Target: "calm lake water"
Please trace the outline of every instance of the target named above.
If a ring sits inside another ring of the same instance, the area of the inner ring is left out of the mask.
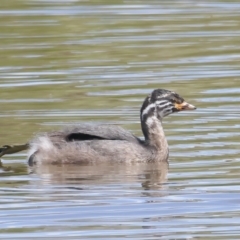
[[[123,164],[80,166],[43,166],[31,170],[27,165],[25,152],[4,157],[0,171],[0,239],[27,239],[53,238],[62,239],[239,239],[240,235],[240,104],[240,1],[194,1],[159,1],[155,0],[141,1],[73,0],[65,1],[21,0],[15,1],[1,0],[0,19],[0,47],[1,51],[0,66],[0,145],[26,142],[38,132],[59,128],[70,123],[95,122],[118,124],[140,136],[139,110],[143,100],[154,88],[164,88],[176,91],[188,101],[198,107],[198,111],[175,114],[165,119],[164,126],[170,148],[169,169],[166,164]]]

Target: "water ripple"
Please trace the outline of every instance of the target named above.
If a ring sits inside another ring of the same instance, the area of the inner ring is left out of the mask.
[[[0,122],[1,128],[0,145],[25,142],[37,132],[60,128],[69,124],[80,124],[85,121],[90,122],[120,124],[142,138],[138,112],[143,100],[154,88],[164,88],[173,90],[198,107],[197,111],[185,112],[166,118],[163,122],[170,149],[170,164],[126,164],[71,166],[42,166],[31,168],[27,166],[25,152],[4,157],[0,172],[0,235],[1,239],[42,238],[77,239],[81,238],[114,239],[237,239],[239,235],[240,208],[239,199],[240,150],[239,135],[239,74],[240,45],[239,16],[240,4],[236,2],[220,1],[170,1],[142,0],[119,2],[113,5],[102,1],[23,0],[19,1],[5,1],[0,11],[0,47],[2,54],[0,72],[0,101],[1,105]]]

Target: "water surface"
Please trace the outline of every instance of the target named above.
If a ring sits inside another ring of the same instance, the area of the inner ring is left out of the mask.
[[[238,239],[240,234],[239,226],[240,218],[240,193],[239,179],[240,171],[239,116],[240,92],[239,69],[240,5],[237,1],[113,1],[102,0],[96,1],[36,1],[25,0],[15,1],[2,0],[0,14],[0,102],[1,106],[0,119],[1,130],[0,144],[24,143],[38,132],[56,129],[71,123],[89,122],[118,124],[140,136],[139,109],[144,98],[155,88],[166,88],[176,91],[188,101],[198,107],[198,111],[181,113],[165,118],[164,125],[170,148],[169,170],[167,164],[123,164],[80,166],[42,166],[31,170],[26,163],[26,152],[3,157],[3,166],[0,170],[0,239],[24,238],[95,239]]]

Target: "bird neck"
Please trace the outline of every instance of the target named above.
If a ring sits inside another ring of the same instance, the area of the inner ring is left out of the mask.
[[[160,153],[162,158],[168,158],[168,145],[167,140],[165,136],[163,128],[161,119],[159,119],[154,115],[152,115],[142,120],[142,130],[145,138],[145,142],[150,146],[154,147],[157,151],[159,153]]]

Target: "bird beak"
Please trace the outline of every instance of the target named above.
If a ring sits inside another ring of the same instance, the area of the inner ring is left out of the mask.
[[[179,111],[190,110],[194,110],[197,108],[195,106],[190,104],[185,101],[184,102],[180,104],[176,103],[175,104],[175,109],[176,107]]]

